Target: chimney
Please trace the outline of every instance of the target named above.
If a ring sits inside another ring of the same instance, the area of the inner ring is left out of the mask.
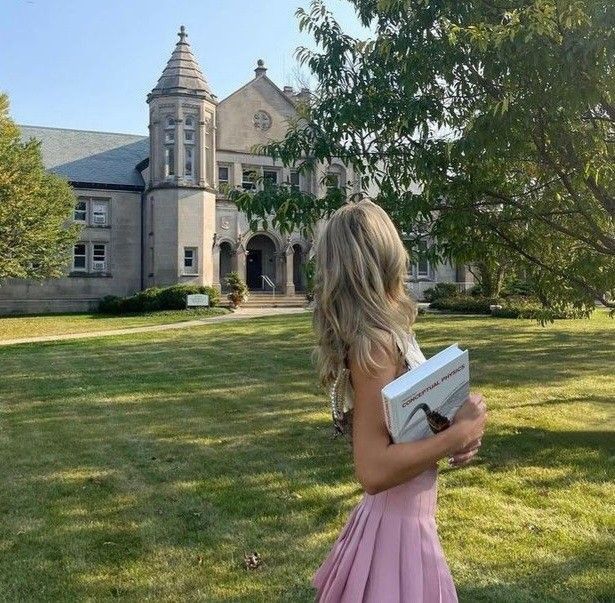
[[[296,102],[307,103],[309,103],[311,97],[311,93],[309,89],[304,87],[299,92],[294,95],[294,98]]]
[[[288,97],[292,97],[294,94],[294,88],[291,86],[284,86],[283,90],[284,94]]]

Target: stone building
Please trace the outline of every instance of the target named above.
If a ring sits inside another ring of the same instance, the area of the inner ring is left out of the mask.
[[[284,137],[288,119],[296,114],[296,105],[308,91],[295,92],[291,87],[280,88],[268,77],[263,61],[258,61],[254,78],[221,101],[216,98],[194,57],[182,25],[177,44],[156,85],[146,98],[149,106],[149,137],[20,125],[23,138],[41,139],[43,158],[46,168],[69,179],[78,199],[73,219],[83,227],[66,277],[43,281],[9,280],[0,287],[0,314],[93,310],[101,297],[110,294],[124,296],[148,287],[184,283],[212,285],[223,290],[225,274],[237,269],[252,290],[275,291],[290,296],[302,294],[306,285],[302,267],[311,254],[312,243],[296,233],[286,237],[272,229],[252,231],[245,216],[223,195],[224,185],[254,189],[264,180],[289,183],[315,195],[325,194],[323,180],[327,176],[327,184],[347,183],[352,191],[353,176],[340,162],[324,165],[308,176],[275,164],[271,158],[253,153],[253,146]],[[410,277],[411,282],[460,281],[454,267],[432,267],[426,262],[417,262]]]

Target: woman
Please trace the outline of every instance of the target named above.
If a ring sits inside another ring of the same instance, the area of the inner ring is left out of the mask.
[[[437,461],[446,457],[453,466],[465,465],[474,457],[480,445],[486,419],[486,408],[481,395],[471,395],[457,412],[451,426],[443,432],[420,441],[394,444],[387,430],[381,400],[381,388],[425,359],[410,329],[417,312],[404,283],[409,266],[409,256],[388,214],[376,204],[366,199],[341,206],[326,223],[317,243],[316,262],[314,326],[317,338],[315,356],[321,384],[331,387],[340,373],[349,375],[346,400],[347,409],[335,426],[348,436],[352,446],[355,474],[364,491],[362,499],[352,512],[328,555],[312,579],[317,601],[324,603],[408,603],[457,602],[456,590],[439,542],[435,521]]]

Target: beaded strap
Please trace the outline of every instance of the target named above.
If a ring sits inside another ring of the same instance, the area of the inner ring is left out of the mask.
[[[332,418],[334,426],[336,431],[335,435],[344,433],[343,427],[345,420],[344,413],[348,410],[346,403],[346,393],[349,386],[350,372],[349,368],[341,367],[337,377],[330,390],[330,398]]]
[[[350,408],[347,404],[348,390],[350,386],[350,370],[346,367],[341,367],[335,380],[330,389],[330,398],[331,412],[334,429],[334,436],[340,435],[344,433],[344,428],[347,424],[347,418],[345,414]],[[383,403],[385,412],[385,422],[390,433],[390,418],[387,405]],[[404,360],[405,364],[408,369],[412,368],[407,356],[408,355],[404,355]],[[403,352],[399,339],[395,338],[400,351]]]

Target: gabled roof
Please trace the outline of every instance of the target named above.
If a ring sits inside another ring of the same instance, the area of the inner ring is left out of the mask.
[[[144,188],[144,181],[136,166],[149,156],[149,137],[135,135],[22,125],[19,126],[23,141],[34,137],[42,142],[41,148],[44,166],[50,171],[66,177],[72,183],[87,183],[121,187]]]
[[[213,94],[191,50],[190,46],[186,40],[187,34],[183,25],[182,25],[178,34],[179,40],[160,78],[149,96],[154,96],[179,93],[204,96],[212,100],[216,98]]]
[[[259,60],[257,67],[255,70],[256,76],[234,91],[220,101],[220,105],[224,103],[228,100],[248,87],[251,86],[258,80],[266,81],[278,95],[284,99],[289,106],[296,110],[296,103],[280,89],[278,85],[269,78],[266,74],[267,69],[265,68],[262,60]]]

